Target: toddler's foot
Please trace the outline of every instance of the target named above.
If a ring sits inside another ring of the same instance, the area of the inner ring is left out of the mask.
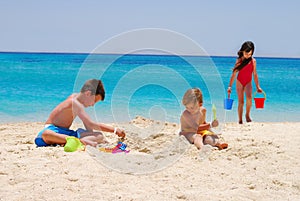
[[[241,120],[240,119],[239,124],[243,124],[243,121]]]
[[[217,143],[215,146],[220,150],[222,150],[228,148],[228,144],[226,143]]]

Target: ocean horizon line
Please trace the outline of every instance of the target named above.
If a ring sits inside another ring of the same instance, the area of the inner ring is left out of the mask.
[[[0,54],[58,54],[56,55],[63,54],[69,54],[88,55],[123,55],[142,56],[173,56],[192,57],[209,57],[222,58],[220,57],[227,58],[235,58],[238,56],[230,55],[200,55],[184,54],[176,55],[168,54],[164,54],[136,53],[132,54],[128,53],[121,54],[123,53],[98,53],[78,52],[63,52],[41,51],[0,51]],[[253,57],[258,58],[269,59],[267,58],[274,59],[300,59],[300,57],[289,57],[283,56],[285,57],[275,56],[255,56]]]

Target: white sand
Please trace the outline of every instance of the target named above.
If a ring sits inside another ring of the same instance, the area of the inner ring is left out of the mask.
[[[300,170],[299,166],[300,158],[300,123],[252,123],[241,125],[234,123],[228,123],[222,127],[222,137],[230,145],[227,150],[213,150],[206,155],[200,154],[196,148],[182,140],[176,133],[180,127],[175,124],[154,122],[140,117],[127,124],[122,124],[118,126],[125,128],[128,136],[126,140],[130,153],[109,154],[101,152],[97,149],[90,147],[85,151],[81,151],[69,153],[64,152],[63,147],[50,147],[38,148],[32,143],[38,131],[42,129],[44,123],[24,123],[0,124],[0,157],[1,161],[0,170],[0,200],[98,200],[181,200],[300,200]],[[117,138],[109,133],[105,133],[112,146],[117,142]]]

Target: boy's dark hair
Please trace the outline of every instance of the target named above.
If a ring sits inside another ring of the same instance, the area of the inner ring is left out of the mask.
[[[239,51],[238,52],[238,58],[242,58],[244,50],[246,52],[250,52],[252,49],[252,55],[253,55],[255,47],[253,42],[249,41],[247,41],[243,43]],[[252,60],[252,57],[251,57],[247,59],[245,59],[239,63],[234,67],[233,71],[239,71],[245,66]]]
[[[103,101],[105,97],[105,90],[103,84],[101,80],[93,79],[90,80],[87,80],[83,86],[82,85],[81,91],[82,93],[87,91],[91,91],[91,94],[94,95],[101,95]]]

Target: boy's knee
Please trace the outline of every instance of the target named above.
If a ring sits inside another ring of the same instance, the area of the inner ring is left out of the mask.
[[[104,136],[101,132],[97,132],[96,134],[95,132],[95,137],[97,142],[100,143],[104,141]]]
[[[105,137],[101,134],[99,134],[96,136],[98,140],[103,140],[104,138]]]

